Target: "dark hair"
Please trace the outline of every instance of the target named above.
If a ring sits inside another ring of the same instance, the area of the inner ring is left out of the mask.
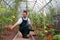
[[[25,10],[22,12],[27,14],[27,11]]]

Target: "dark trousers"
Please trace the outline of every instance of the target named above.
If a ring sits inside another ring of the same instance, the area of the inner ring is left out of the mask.
[[[34,30],[27,28],[29,29],[22,28],[24,29],[18,30],[21,32],[23,36],[27,36],[28,35],[30,31],[34,31]]]

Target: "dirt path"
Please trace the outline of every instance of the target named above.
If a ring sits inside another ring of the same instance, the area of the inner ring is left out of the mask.
[[[14,40],[35,40],[35,38],[33,36],[26,39],[27,38],[22,38],[22,35],[19,31],[13,39]]]
[[[17,33],[18,31],[18,29],[14,29],[10,31],[7,31],[7,29],[5,30],[1,33],[1,37],[0,40],[12,40]]]
[[[27,38],[22,38],[22,36],[21,32],[18,31],[18,29],[15,29],[10,31],[4,30],[4,31],[1,35],[1,36],[0,40],[34,40],[36,39],[32,36],[26,39]]]

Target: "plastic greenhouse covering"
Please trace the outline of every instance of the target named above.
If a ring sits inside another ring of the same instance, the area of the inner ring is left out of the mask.
[[[39,39],[39,40],[50,40],[51,39],[51,40],[60,40],[60,38],[57,38],[57,37],[60,37],[60,0],[0,0],[0,34],[1,36],[0,37],[1,40],[4,40],[4,35],[9,35],[10,32],[13,34],[14,32],[17,29],[16,33],[14,35],[16,35],[17,32],[18,31],[18,27],[15,28],[14,31],[12,30],[12,32],[11,31],[9,32],[7,29],[7,27],[12,25],[17,22],[17,21],[20,17],[22,17],[22,14],[24,10],[26,10],[28,14],[28,16],[30,18],[33,27],[32,28],[33,30],[37,31],[37,36],[36,36],[37,37],[36,40],[38,40]],[[11,37],[11,40],[13,39],[13,37]],[[5,40],[10,40],[5,38]],[[4,31],[6,34],[4,34]],[[7,36],[7,38],[10,36]],[[50,27],[51,29],[49,29]],[[49,39],[49,38],[51,38]],[[6,31],[6,32],[5,31]],[[15,37],[15,36],[14,36]],[[39,38],[40,38],[40,39]],[[34,40],[34,39],[33,40]]]

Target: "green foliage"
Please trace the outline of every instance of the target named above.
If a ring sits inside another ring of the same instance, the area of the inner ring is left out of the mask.
[[[37,29],[37,37],[40,38],[42,39],[40,40],[46,40],[46,37],[42,37],[44,36],[44,32],[38,31]]]
[[[4,7],[6,6],[6,4],[4,5],[5,4],[0,5],[0,27],[1,25],[0,29],[1,31],[6,28],[5,26],[11,25],[16,22],[17,18],[17,13],[18,15],[17,9],[18,11],[18,6],[19,4],[18,3],[22,0],[15,0],[16,5],[15,3],[13,7],[8,9]],[[15,10],[14,8],[15,6]],[[7,1],[8,0],[6,0],[6,1]],[[9,7],[10,7],[10,6],[9,5]]]
[[[53,11],[55,11],[53,7],[49,7],[49,12],[51,13],[47,15],[47,19],[49,20],[47,20],[50,26],[53,26],[54,25],[53,20],[54,20],[53,17],[55,14],[55,12]]]
[[[21,1],[23,0],[15,0],[16,4],[17,3]]]
[[[36,13],[32,13],[28,15],[31,20],[34,27],[37,27],[35,26],[40,25],[43,29],[45,24],[44,23],[46,23],[46,19],[45,15],[42,13],[38,14]],[[44,22],[44,21],[45,21],[45,22]]]
[[[47,31],[50,32],[53,36],[55,33],[55,29],[51,28],[51,29]]]
[[[6,11],[6,9],[0,6],[0,13],[5,13]]]
[[[37,23],[38,17],[37,19],[36,14],[32,14],[32,19],[33,17],[32,21],[33,19],[33,25],[36,25]]]
[[[43,36],[43,32],[39,31],[37,31],[38,33],[37,32],[37,37],[42,37]]]
[[[46,22],[43,22],[47,19],[45,19],[45,15],[42,13],[41,13],[37,16],[39,16],[39,22],[41,27],[44,28],[44,23]]]
[[[38,18],[36,13],[33,13],[29,15],[29,19],[30,18],[33,25],[33,29],[36,29],[36,27],[38,23]]]
[[[11,11],[13,10],[9,11],[8,10],[8,14],[7,12],[4,14],[2,14],[0,15],[1,19],[0,17],[0,22],[4,22],[6,21],[10,22],[8,21],[12,22],[16,15],[15,16],[15,11]],[[5,17],[5,15],[6,15],[6,16]]]
[[[53,40],[60,40],[60,35],[54,35],[53,38]]]

